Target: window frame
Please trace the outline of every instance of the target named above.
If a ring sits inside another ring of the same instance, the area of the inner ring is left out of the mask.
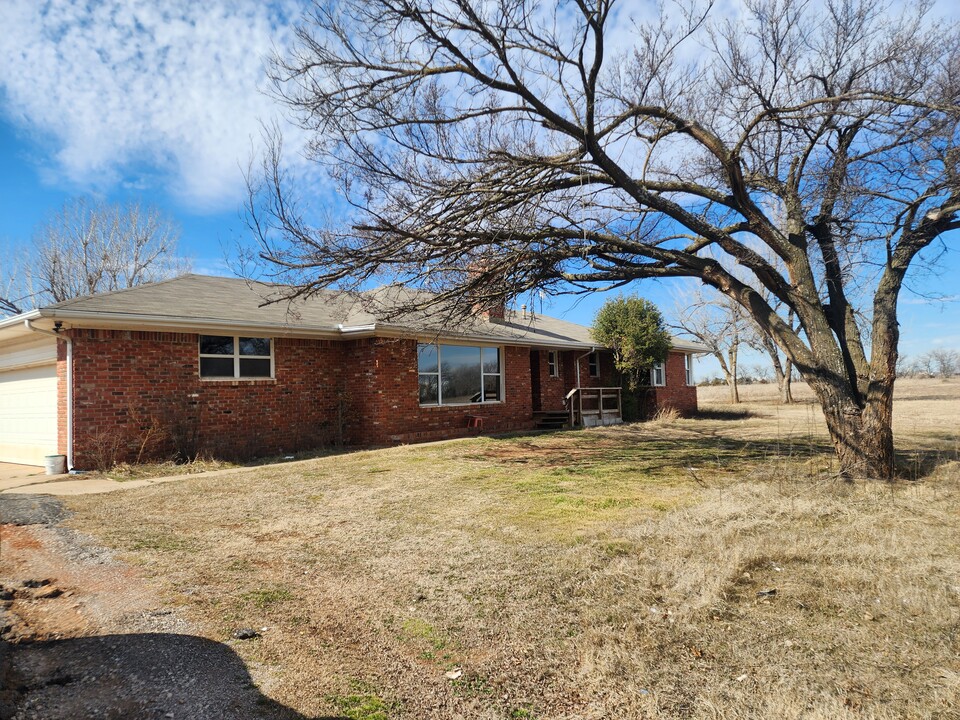
[[[594,351],[587,356],[588,364],[588,376],[594,378],[600,378],[600,359],[598,351]]]
[[[661,361],[663,362],[654,363],[650,371],[650,383],[652,387],[666,387],[666,361]],[[659,383],[657,380],[658,372],[659,374]]]
[[[271,336],[238,335],[220,335],[209,333],[199,333],[198,338],[198,377],[203,381],[219,382],[230,381],[256,381],[275,380],[275,338]],[[233,376],[206,376],[202,374],[202,358],[214,358],[218,359],[233,358]],[[227,354],[204,353],[200,350],[203,337],[216,337],[231,338],[233,345],[233,354]],[[240,353],[240,338],[249,338],[264,339],[269,341],[270,349],[270,355],[245,355]],[[240,359],[259,360],[269,359],[270,363],[269,376],[249,376],[240,374]]]
[[[558,378],[560,375],[560,355],[558,351],[554,350],[547,350],[548,377]]]
[[[478,345],[463,343],[446,343],[422,341],[418,341],[417,348],[418,401],[420,408],[469,407],[497,404],[505,402],[505,357],[502,346]],[[480,351],[480,390],[481,400],[474,402],[443,403],[442,350],[443,346],[475,348]],[[425,375],[434,376],[437,380],[437,401],[428,403],[420,402],[419,395],[420,377]],[[428,345],[436,348],[437,360],[437,368],[435,372],[421,372],[419,366],[420,346]],[[497,353],[499,371],[495,373],[485,372],[483,365],[483,350],[488,348],[495,349]],[[490,400],[485,399],[485,381],[487,377],[498,377],[498,398]]]
[[[685,370],[686,386],[695,386],[694,374],[693,355],[692,353],[685,353]]]

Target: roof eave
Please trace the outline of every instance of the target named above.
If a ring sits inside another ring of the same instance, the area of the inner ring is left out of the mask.
[[[415,338],[458,342],[478,342],[494,345],[507,345],[588,351],[606,348],[596,343],[540,337],[515,337],[477,332],[458,332],[447,330],[435,330],[383,323],[368,323],[355,325],[313,326],[206,318],[162,316],[131,313],[82,311],[59,307],[45,307],[0,320],[0,335],[9,337],[27,332],[23,320],[47,320],[52,328],[54,322],[61,321],[71,326],[104,329],[155,330],[179,332],[231,332],[240,331],[297,337],[335,339],[360,339],[374,337]],[[705,353],[710,349],[696,343],[681,341],[674,343],[672,349],[686,352]],[[13,328],[23,328],[21,333]]]
[[[343,335],[353,337],[385,337],[408,338],[414,337],[431,341],[444,340],[455,342],[479,342],[491,345],[506,345],[581,350],[588,350],[601,347],[595,344],[588,344],[573,340],[568,341],[552,339],[521,337],[510,337],[472,332],[464,333],[440,330],[420,329],[404,326],[376,323],[370,325],[347,327],[342,328]]]
[[[207,318],[197,318],[162,316],[127,313],[88,312],[56,308],[42,308],[39,312],[41,317],[56,321],[61,321],[71,326],[101,329],[156,330],[178,332],[232,332],[241,330],[276,335],[329,338],[339,338],[341,335],[337,327],[314,327],[293,325],[286,323],[252,323],[248,321]]]
[[[23,336],[31,335],[34,333],[25,325],[25,321],[32,321],[40,319],[41,316],[39,310],[31,310],[20,314],[0,319],[0,340],[6,339],[9,340]]]

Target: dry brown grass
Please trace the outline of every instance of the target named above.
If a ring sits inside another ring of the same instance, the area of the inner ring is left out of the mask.
[[[811,407],[780,408],[757,400],[748,418],[685,420],[505,439],[488,438],[342,455],[240,475],[206,478],[72,501],[75,525],[121,550],[214,639],[225,640],[239,626],[269,627],[260,640],[236,645],[264,693],[310,717],[333,713],[359,718],[957,718],[960,692],[960,471],[955,449],[960,410],[955,394],[933,399],[942,386],[929,383],[898,402],[898,427],[910,448],[927,451],[914,483],[849,485],[833,478],[832,459]],[[920,403],[943,427],[899,412],[908,403]],[[443,673],[462,667],[463,677],[450,681]]]
[[[947,381],[936,379],[899,379],[896,385],[894,416],[894,427],[898,443],[906,449],[926,448],[956,451],[960,440],[960,378]],[[741,405],[733,406],[728,403],[729,392],[725,386],[698,387],[698,396],[701,408],[707,410],[735,410],[752,413],[763,420],[758,425],[760,432],[770,434],[770,422],[775,422],[778,436],[806,436],[812,433],[826,438],[826,432],[821,413],[812,393],[804,382],[793,383],[793,393],[796,403],[792,405],[780,405],[777,400],[777,390],[774,384],[753,384],[740,387]]]

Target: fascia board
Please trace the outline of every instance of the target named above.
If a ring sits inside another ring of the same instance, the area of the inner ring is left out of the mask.
[[[181,318],[125,313],[93,313],[55,309],[41,309],[41,314],[44,318],[63,321],[65,325],[93,329],[121,329],[146,331],[203,332],[221,332],[233,334],[239,331],[268,334],[274,336],[339,339],[340,333],[336,327],[325,328],[321,327],[314,328],[278,323],[251,323],[247,321],[241,321],[205,318]]]

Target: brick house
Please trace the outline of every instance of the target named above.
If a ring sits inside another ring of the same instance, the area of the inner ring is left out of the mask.
[[[219,457],[245,457],[292,452],[330,444],[379,445],[435,440],[472,433],[620,422],[619,380],[609,353],[592,341],[587,327],[523,311],[483,314],[452,329],[433,325],[428,316],[386,320],[367,302],[383,289],[358,298],[323,292],[293,308],[281,303],[263,304],[272,287],[230,278],[189,275],[155,284],[63,302],[0,321],[0,461],[39,464],[47,454],[67,454],[70,467],[90,468],[106,455],[128,460],[206,452]],[[657,406],[670,405],[687,414],[697,410],[691,360],[703,347],[677,340],[666,362],[652,370],[649,395]]]

